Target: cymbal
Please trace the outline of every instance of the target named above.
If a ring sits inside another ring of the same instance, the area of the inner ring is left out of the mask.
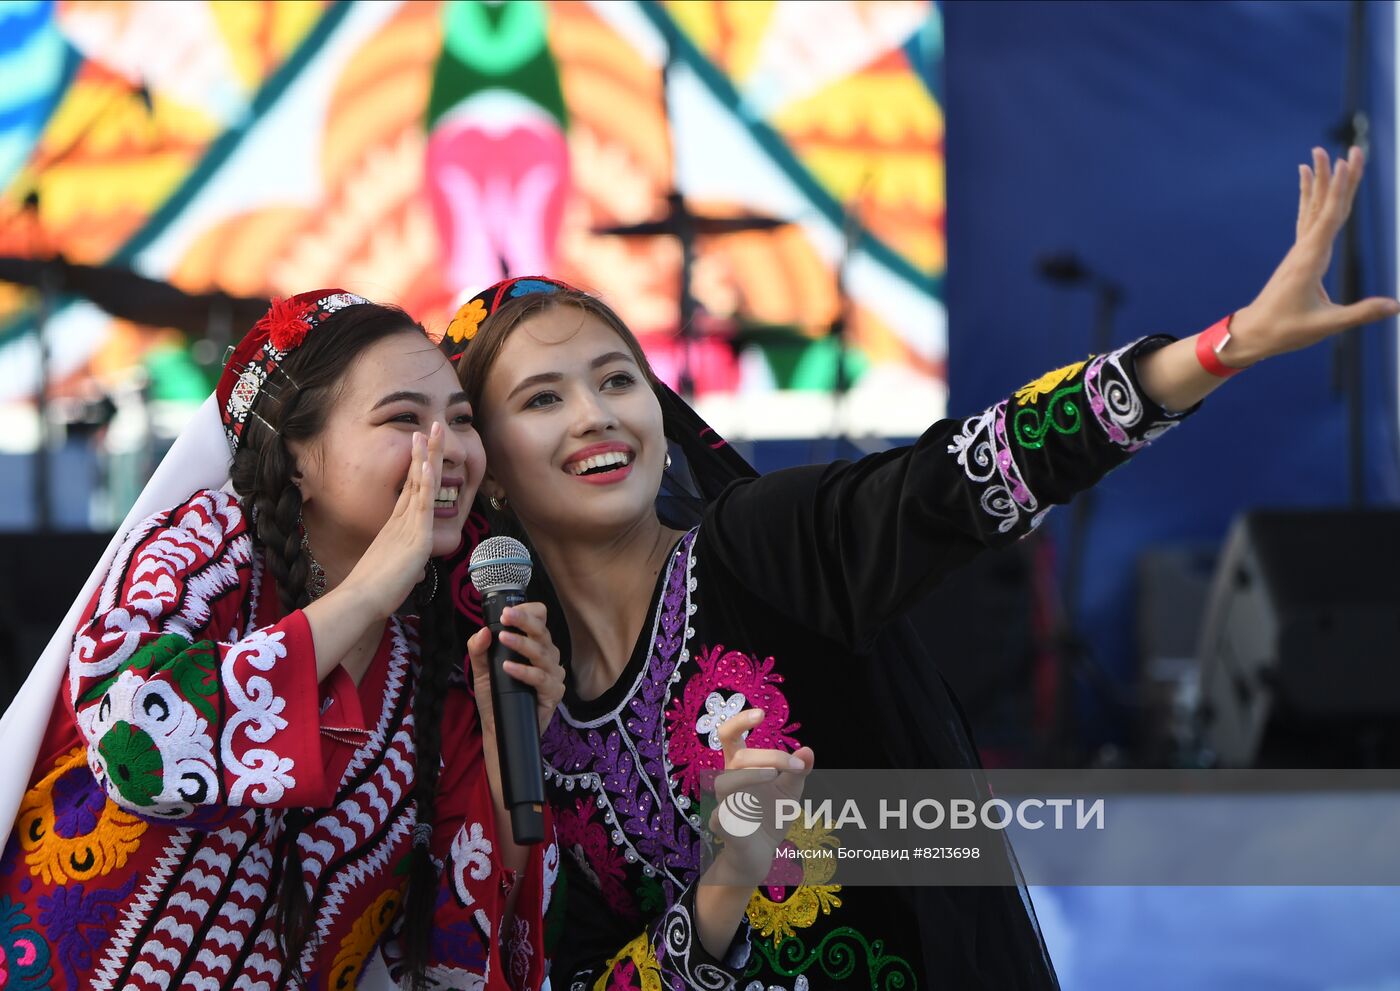
[[[770,230],[787,225],[788,221],[756,215],[732,217],[712,217],[689,215],[688,222],[692,234],[699,236]],[[666,218],[633,224],[602,227],[593,229],[593,234],[632,237],[665,235],[678,236],[683,234],[682,226],[688,219],[673,215]]]

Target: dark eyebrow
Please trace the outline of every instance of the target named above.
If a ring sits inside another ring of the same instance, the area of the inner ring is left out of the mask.
[[[534,385],[561,381],[563,377],[560,372],[550,372],[533,375],[522,380],[506,397],[507,403],[520,392]]]
[[[373,406],[372,411],[397,402],[409,402],[421,406],[427,406],[431,404],[431,400],[426,394],[409,391],[398,391],[383,397]],[[459,391],[448,397],[447,405],[452,406],[469,402],[468,396],[465,391]]]
[[[558,382],[564,378],[560,372],[547,372],[534,375],[521,380],[507,396],[507,403],[520,392],[534,385]],[[590,369],[596,369],[615,361],[621,360],[636,364],[635,358],[629,353],[625,352],[614,351],[603,354],[590,361]]]
[[[601,355],[593,360],[590,364],[591,368],[596,369],[612,362],[620,360],[636,364],[636,360],[630,353],[614,351]]]

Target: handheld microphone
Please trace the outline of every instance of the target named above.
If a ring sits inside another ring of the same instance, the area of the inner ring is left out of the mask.
[[[529,664],[526,659],[500,642],[501,631],[521,632],[501,623],[501,613],[508,607],[523,604],[533,565],[524,544],[510,537],[498,536],[483,540],[472,553],[469,564],[470,579],[482,596],[484,621],[493,634],[489,651],[490,685],[505,802],[510,812],[514,841],[519,845],[536,844],[543,840],[544,785],[536,710],[536,692],[532,687],[516,680],[503,670],[502,663],[507,660]]]

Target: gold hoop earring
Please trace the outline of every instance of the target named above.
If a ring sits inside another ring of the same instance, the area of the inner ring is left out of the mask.
[[[497,512],[504,512],[508,504],[506,499],[493,496],[489,496],[488,501],[489,505]]]

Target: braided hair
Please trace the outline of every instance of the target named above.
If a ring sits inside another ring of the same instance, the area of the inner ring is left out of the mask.
[[[257,395],[232,463],[230,478],[263,551],[284,613],[307,606],[310,560],[304,549],[300,522],[302,502],[297,465],[288,442],[309,442],[322,433],[349,371],[366,349],[393,335],[423,328],[398,307],[370,304],[348,307],[326,318],[271,374]],[[417,823],[433,823],[441,750],[441,722],[449,672],[460,659],[460,645],[449,595],[443,593],[421,610],[420,653],[414,704],[415,775],[412,792]],[[276,907],[279,936],[286,966],[296,984],[305,984],[300,962],[311,941],[311,890],[304,882],[298,838],[317,810],[289,809],[283,814],[277,852],[281,873]],[[413,987],[424,985],[438,877],[421,828],[415,834],[404,904],[404,960]]]

